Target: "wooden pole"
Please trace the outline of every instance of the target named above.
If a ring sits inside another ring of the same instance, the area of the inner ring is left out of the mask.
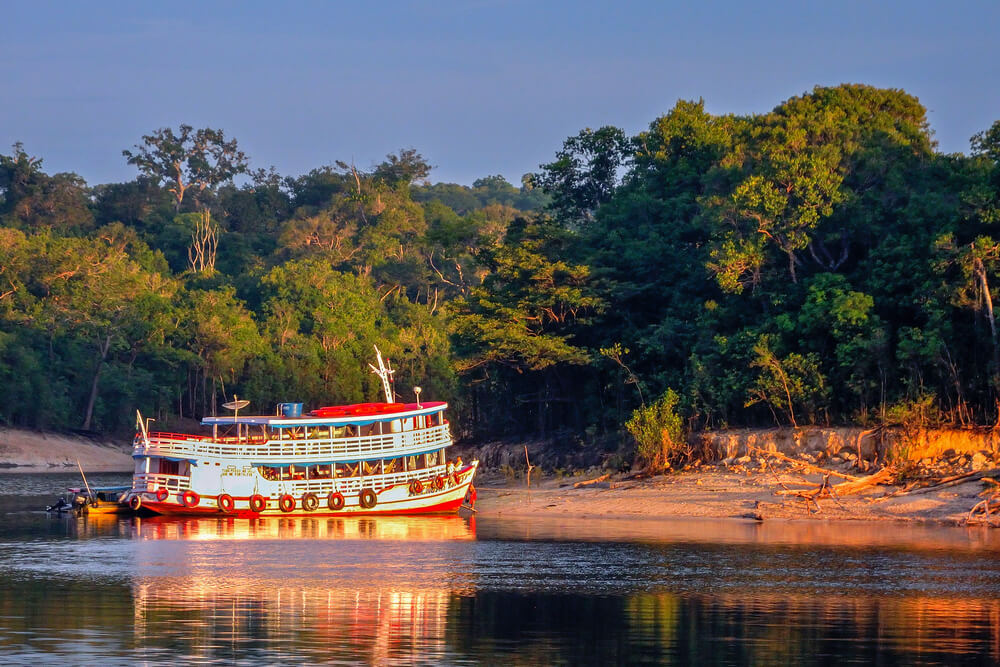
[[[527,485],[530,490],[530,476],[532,471],[535,466],[531,465],[529,460],[527,447],[525,444],[524,448],[527,468]]]
[[[86,478],[81,465],[78,458],[77,463],[86,488],[89,496],[94,500],[94,497]]]

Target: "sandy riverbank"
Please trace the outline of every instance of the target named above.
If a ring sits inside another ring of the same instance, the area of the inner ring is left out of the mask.
[[[0,429],[0,472],[53,472],[77,470],[77,460],[86,472],[131,472],[134,468],[130,446],[126,443],[90,439],[85,437],[14,429]]]
[[[877,485],[860,494],[819,500],[818,507],[802,499],[776,494],[786,488],[803,488],[803,483],[820,483],[822,475],[790,472],[736,472],[721,466],[709,466],[700,470],[679,472],[633,481],[609,481],[578,488],[572,486],[583,477],[533,479],[530,491],[522,479],[508,481],[499,475],[486,473],[476,480],[478,516],[493,517],[659,518],[680,517],[721,519],[728,518],[753,520],[798,519],[929,522],[962,525],[987,484],[980,479],[936,490],[900,493],[898,487]]]

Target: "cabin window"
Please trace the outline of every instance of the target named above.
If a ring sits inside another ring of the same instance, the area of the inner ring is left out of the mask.
[[[159,473],[169,475],[179,475],[179,462],[165,459],[160,459],[159,464]]]

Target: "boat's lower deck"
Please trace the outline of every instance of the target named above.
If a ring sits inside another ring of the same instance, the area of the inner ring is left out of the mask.
[[[268,480],[258,477],[252,480],[236,478],[227,481],[225,476],[199,483],[197,478],[161,480],[162,475],[137,475],[128,499],[132,509],[167,514],[293,515],[382,514],[444,513],[457,511],[464,501],[472,483],[478,465],[476,461],[450,473],[444,466],[424,470],[422,476],[395,474],[342,479]]]

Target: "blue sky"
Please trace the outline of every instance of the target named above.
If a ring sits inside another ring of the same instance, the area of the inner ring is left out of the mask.
[[[0,153],[22,140],[28,153],[43,158],[46,172],[75,171],[92,184],[130,180],[136,173],[120,154],[156,128],[183,124],[221,128],[240,143],[255,167],[275,166],[283,175],[297,175],[340,159],[368,168],[400,148],[416,148],[435,167],[430,180],[468,183],[480,176],[501,173],[513,182],[552,158],[564,139],[584,128],[612,124],[635,134],[679,100],[703,98],[711,113],[760,113],[815,86],[852,82],[904,89],[923,101],[942,152],[968,152],[968,138],[1000,117],[1000,2],[625,2],[485,0],[417,2],[179,2],[5,3],[0,20]]]

